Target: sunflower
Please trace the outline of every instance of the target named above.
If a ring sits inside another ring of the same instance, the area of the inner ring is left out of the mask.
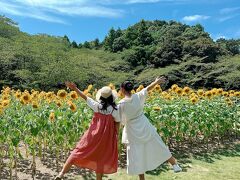
[[[212,91],[208,91],[205,93],[206,97],[210,99],[211,98],[213,94],[212,95]]]
[[[229,97],[229,93],[225,91],[222,93],[225,97]]]
[[[93,85],[92,84],[88,85],[88,86],[87,90],[90,91],[93,87]]]
[[[193,97],[190,99],[193,104],[197,103],[198,102],[198,98],[197,97]]]
[[[158,111],[162,110],[161,109],[159,106],[155,106],[154,105],[153,110]]]
[[[171,88],[174,92],[178,87],[178,85],[177,84],[173,84],[171,87]]]
[[[39,107],[39,106],[38,102],[34,101],[33,103],[32,101],[32,106],[34,109],[38,109]]]
[[[235,91],[234,96],[239,97],[240,97],[240,91],[237,92],[236,93]]]
[[[141,85],[137,88],[140,90],[144,89],[144,87],[145,86]]]
[[[135,94],[135,90],[133,90],[132,89],[131,94]]]
[[[3,114],[3,108],[4,107],[0,106],[0,115]]]
[[[58,101],[55,102],[58,107],[61,107],[62,106],[62,102],[58,100]]]
[[[112,90],[115,90],[115,86],[111,83],[108,85]]]
[[[8,100],[9,99],[9,95],[7,94],[6,94],[2,96],[2,100]]]
[[[230,90],[229,93],[230,94],[234,94],[236,92],[234,90]]]
[[[158,84],[156,85],[155,85],[154,89],[156,90],[160,90],[161,88],[159,84]]]
[[[71,101],[69,101],[68,104],[70,108],[73,112],[77,110],[77,106]]]
[[[55,115],[54,112],[51,112],[49,116],[49,119],[52,123],[55,119]]]
[[[25,104],[29,103],[31,100],[31,96],[28,92],[24,92],[21,97],[21,99],[24,103]]]
[[[15,97],[18,99],[22,98],[21,97],[21,92],[17,91],[15,94]]]
[[[83,94],[87,95],[89,92],[88,88],[87,90],[86,88],[83,92]]]
[[[178,87],[175,91],[178,95],[182,95],[183,91],[182,88]]]
[[[214,87],[211,91],[213,96],[217,94],[217,89],[215,88]]]
[[[168,95],[164,96],[165,99],[170,100],[172,99],[172,96],[170,94],[166,94]]]
[[[47,99],[48,98],[52,98],[54,93],[53,92],[49,92],[47,93],[46,94]]]
[[[204,93],[203,89],[199,89],[197,92],[197,93],[199,96],[203,96],[204,94]]]
[[[230,98],[226,98],[225,100],[226,102],[230,102],[232,100]]]
[[[233,104],[233,102],[231,100],[226,103],[230,106],[234,105]]]
[[[223,91],[222,87],[221,89],[220,87],[218,90],[217,88],[217,93],[218,95],[222,95]]]
[[[183,90],[183,92],[187,94],[190,93],[191,89],[188,87],[184,87]]]
[[[77,93],[75,91],[71,91],[70,93],[70,97],[73,99],[77,99],[78,97]]]
[[[60,90],[57,92],[57,96],[61,98],[61,99],[65,99],[67,95],[67,92],[64,90]]]

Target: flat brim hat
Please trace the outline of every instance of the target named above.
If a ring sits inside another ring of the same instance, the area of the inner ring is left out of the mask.
[[[106,99],[112,95],[113,96],[113,100],[116,100],[118,96],[117,97],[117,93],[114,89],[113,91],[109,86],[105,86],[103,87],[97,91],[96,95],[96,99],[99,103],[100,101],[100,97],[102,97]]]

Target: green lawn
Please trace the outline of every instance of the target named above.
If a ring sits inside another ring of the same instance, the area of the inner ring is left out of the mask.
[[[146,180],[168,180],[170,179],[189,180],[240,180],[240,142],[230,147],[218,150],[211,153],[204,153],[200,152],[194,153],[190,153],[186,152],[181,154],[175,154],[178,159],[179,163],[183,167],[183,172],[178,173],[174,173],[170,166],[166,163],[157,169],[146,174]],[[112,180],[136,180],[139,178],[136,176],[130,176],[126,174],[126,169],[120,169],[116,174],[108,175],[103,179]],[[76,176],[76,179],[87,179],[82,177]]]

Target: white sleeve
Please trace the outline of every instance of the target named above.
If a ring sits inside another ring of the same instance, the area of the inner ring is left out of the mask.
[[[113,116],[115,121],[117,122],[121,122],[121,116],[119,106],[117,106],[117,110],[114,109],[112,113],[112,117]]]
[[[91,98],[89,97],[87,97],[87,104],[94,112],[98,112],[99,110],[99,103]]]
[[[148,88],[145,88],[140,91],[136,93],[140,100],[142,104],[144,104],[147,97],[148,92],[147,89]]]
[[[124,103],[120,103],[118,106],[119,117],[120,121],[118,121],[122,123],[121,124],[125,125],[126,123],[126,119],[124,113]]]

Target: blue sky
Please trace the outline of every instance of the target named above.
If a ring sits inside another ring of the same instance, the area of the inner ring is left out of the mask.
[[[240,0],[0,0],[0,14],[11,18],[18,23],[21,30],[31,34],[45,33],[51,35],[59,36],[68,35],[69,38],[78,42],[78,43],[91,40],[98,38],[102,40],[108,32],[111,27],[124,29],[142,19],[149,20],[153,20],[157,19],[162,20],[174,20],[191,25],[198,23],[202,24],[213,39],[217,39],[221,37],[230,38],[240,38]]]

